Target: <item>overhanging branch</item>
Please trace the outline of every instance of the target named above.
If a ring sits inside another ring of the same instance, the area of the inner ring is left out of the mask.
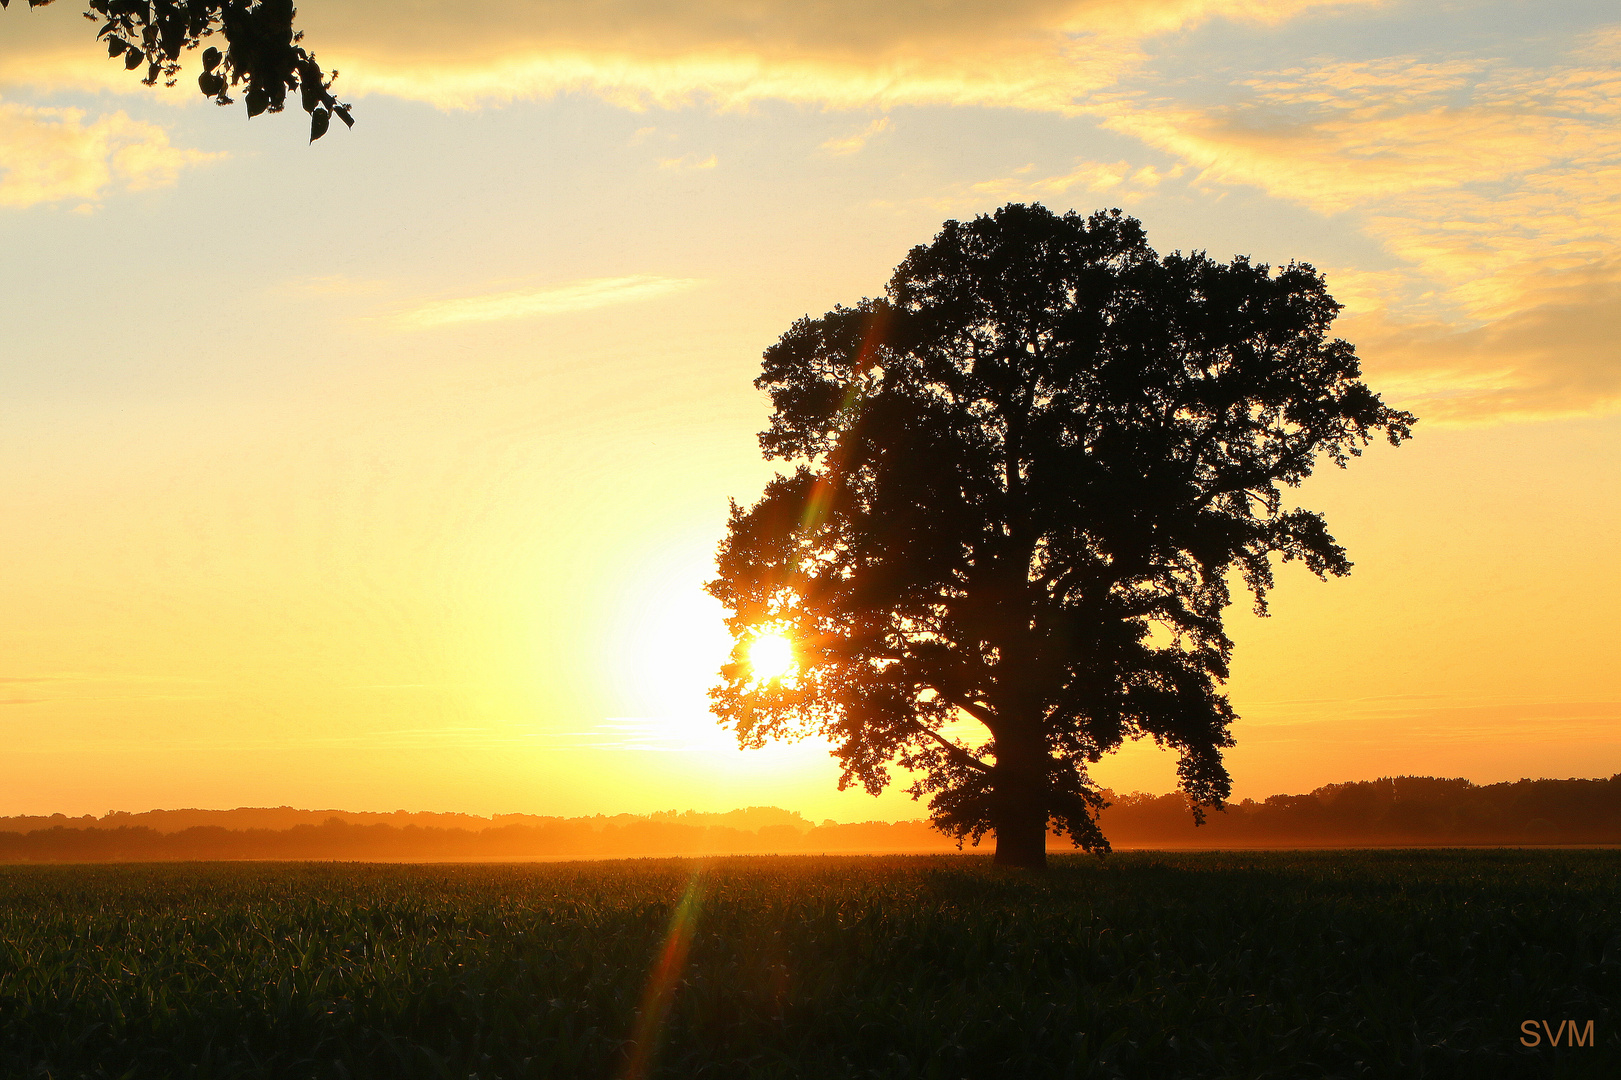
[[[946,739],[937,732],[916,721],[911,721],[912,727],[917,731],[935,740],[946,752],[949,758],[960,765],[988,774],[992,771],[992,768],[957,745]]]

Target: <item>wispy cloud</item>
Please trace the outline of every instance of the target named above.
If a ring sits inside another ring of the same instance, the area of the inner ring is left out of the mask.
[[[302,12],[301,23],[326,60],[343,69],[345,94],[383,93],[458,109],[579,92],[636,109],[694,104],[737,110],[768,99],[874,111],[913,105],[977,106],[1088,115],[1184,167],[1182,181],[1206,192],[1245,185],[1332,217],[1381,245],[1397,266],[1376,274],[1355,267],[1333,275],[1373,375],[1389,375],[1439,415],[1462,417],[1553,415],[1616,408],[1617,350],[1602,333],[1579,332],[1580,348],[1561,347],[1559,326],[1600,326],[1621,259],[1621,28],[1591,34],[1560,61],[1530,67],[1495,56],[1448,51],[1373,59],[1331,57],[1259,71],[1210,58],[1201,84],[1167,36],[1215,20],[1273,26],[1314,12],[1380,5],[1384,0],[938,0],[717,3],[712,0],[468,0],[397,19],[386,0],[327,0]],[[89,207],[107,191],[165,184],[202,157],[170,146],[162,129],[127,119],[0,105],[0,207],[65,201]],[[1178,174],[1137,161],[1078,160],[1068,171],[1004,173],[933,197],[954,213],[1009,199],[1078,200],[1082,192],[1125,204]],[[643,299],[677,288],[670,279],[626,278],[424,302],[400,315],[400,325],[422,327],[554,314]],[[84,52],[84,28],[72,20],[12,16],[0,84],[40,86],[82,81],[93,62],[98,86],[144,93],[124,71]],[[822,145],[827,154],[854,154],[885,130],[884,119]],[[654,160],[669,173],[719,167],[715,156],[695,153]],[[194,100],[178,90],[159,100]]]
[[[892,123],[888,117],[881,117],[874,120],[860,131],[845,137],[837,137],[824,141],[819,148],[827,153],[837,156],[843,156],[859,152],[873,137],[890,129]]]
[[[397,320],[401,326],[418,329],[473,322],[484,322],[565,314],[654,299],[691,288],[700,283],[698,279],[634,275],[622,277],[589,279],[557,285],[523,288],[479,295],[432,300],[403,311]]]
[[[736,751],[735,739],[720,728],[708,713],[693,716],[609,717],[588,731],[535,733],[530,737],[551,742],[558,748],[611,750],[615,751],[696,752]]]
[[[707,102],[729,108],[773,98],[850,108],[910,104],[961,104],[1076,111],[1077,96],[1108,85],[1143,59],[1143,40],[1217,19],[1265,25],[1281,23],[1314,9],[1373,6],[1382,0],[956,0],[828,0],[810,5],[791,0],[721,3],[711,0],[463,0],[454,4],[420,4],[402,19],[394,0],[325,0],[300,8],[300,24],[323,58],[342,70],[345,94],[385,93],[456,109],[581,91],[633,107]],[[136,79],[85,44],[93,27],[51,13],[13,13],[6,26],[8,50],[0,59],[0,85],[97,85],[120,92],[142,92]],[[196,95],[176,91],[165,100],[196,100]]]
[[[1357,342],[1380,386],[1433,421],[1454,424],[1479,424],[1505,419],[1535,419],[1621,410],[1621,354],[1616,337],[1617,313],[1621,311],[1621,265],[1600,265],[1581,271],[1551,275],[1543,287],[1532,290],[1506,315],[1471,327],[1398,318],[1381,309],[1346,319],[1341,330]]]
[[[975,104],[1075,112],[1077,95],[1108,85],[1142,58],[1141,40],[1217,18],[1272,24],[1313,8],[1345,5],[1346,0],[1008,0],[991,5],[978,0],[831,0],[813,5],[783,0],[731,5],[707,0],[626,0],[614,4],[545,0],[479,0],[427,7],[402,20],[386,0],[329,0],[301,11],[301,25],[342,70],[352,92],[382,92],[454,108],[581,91],[633,107],[706,102],[728,109],[771,98],[853,108],[903,104]]]
[[[12,7],[2,15],[4,48],[0,50],[0,86],[15,87],[24,92],[61,89],[83,90],[89,88],[128,93],[150,92],[139,81],[137,74],[126,70],[122,58],[114,59],[93,44],[96,29],[57,6],[49,10]]]
[[[109,190],[139,190],[175,184],[181,170],[222,158],[226,155],[171,146],[167,132],[157,125],[134,120],[121,111],[90,119],[79,109],[30,107],[0,101],[0,207],[20,208],[71,201],[79,209],[91,209]]]
[[[1104,194],[1113,199],[1147,194],[1166,181],[1180,178],[1188,171],[1182,164],[1163,170],[1151,165],[1139,165],[1129,161],[1103,162],[1080,159],[1066,172],[1042,176],[1036,174],[1034,166],[1027,165],[1007,175],[965,185],[929,201],[944,211],[954,212],[961,208],[977,209],[1000,202],[1030,200],[1056,202],[1080,193]]]
[[[718,157],[714,154],[703,156],[697,153],[691,153],[678,157],[661,159],[658,164],[658,168],[663,171],[694,171],[711,170],[717,167]]]
[[[1250,185],[1325,213],[1361,215],[1368,231],[1421,273],[1449,287],[1447,298],[1478,314],[1501,314],[1549,271],[1572,270],[1616,254],[1621,232],[1621,34],[1608,34],[1586,44],[1569,64],[1533,71],[1490,60],[1454,59],[1427,63],[1414,57],[1355,63],[1331,62],[1247,80],[1252,96],[1238,104],[1207,108],[1160,104],[1119,110],[1104,123],[1183,158],[1209,183]],[[1596,63],[1595,49],[1608,52],[1607,63]]]
[[[1382,245],[1399,266],[1377,275],[1349,275],[1353,295],[1348,320],[1374,374],[1394,373],[1433,418],[1458,420],[1565,415],[1621,408],[1621,352],[1612,333],[1621,275],[1621,32],[1607,32],[1585,41],[1564,63],[1533,71],[1492,59],[1400,57],[1377,61],[1329,62],[1241,79],[1249,94],[1238,102],[1207,106],[1161,99],[1124,103],[1103,119],[1105,125],[1179,158],[1195,171],[1196,186],[1246,185],[1345,221]]]
[[[1615,737],[1617,719],[1621,719],[1621,701],[1571,701],[1434,699],[1434,705],[1424,698],[1370,697],[1361,699],[1255,703],[1248,705],[1242,722],[1247,729],[1314,729],[1329,725],[1344,725],[1347,730],[1362,730],[1369,741],[1387,740],[1393,724],[1404,733],[1427,741],[1472,742],[1483,736],[1519,735],[1547,737]],[[1356,724],[1346,725],[1347,720],[1355,718]]]

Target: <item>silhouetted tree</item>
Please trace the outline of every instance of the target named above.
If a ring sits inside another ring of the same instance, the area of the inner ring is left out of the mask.
[[[1218,264],[1202,254],[1156,256],[1137,221],[1116,212],[1058,216],[1040,206],[1011,205],[967,223],[948,221],[931,245],[915,247],[890,280],[886,297],[797,321],[767,353],[756,386],[769,391],[775,411],[759,442],[767,458],[803,462],[746,511],[734,503],[710,592],[727,607],[736,647],[711,700],[744,746],[815,733],[833,738],[846,785],[882,790],[894,763],[919,772],[910,794],[929,797],[934,824],[960,839],[995,831],[998,864],[1043,867],[1048,826],[1090,851],[1109,847],[1095,820],[1103,801],[1086,770],[1129,737],[1149,736],[1179,752],[1180,787],[1195,808],[1220,805],[1231,790],[1222,755],[1235,714],[1223,692],[1232,644],[1222,628],[1231,570],[1237,570],[1263,613],[1275,554],[1324,576],[1346,574],[1351,565],[1317,513],[1284,507],[1280,487],[1299,485],[1322,454],[1342,466],[1381,430],[1393,445],[1409,437],[1413,416],[1389,408],[1361,382],[1353,346],[1325,335],[1339,309],[1310,265]],[[746,660],[751,637],[771,630],[794,642],[798,669],[778,679],[756,678]],[[989,732],[982,744],[953,735],[953,723],[972,719]]]
[[[90,0],[85,18],[102,24],[96,40],[106,40],[110,57],[121,57],[127,70],[146,69],[142,82],[154,86],[160,77],[173,87],[182,51],[196,49],[205,38],[220,33],[226,45],[224,52],[212,45],[203,51],[198,85],[203,94],[223,106],[233,103],[229,92],[241,85],[249,117],[283,110],[288,92],[298,91],[303,109],[311,116],[310,141],[324,136],[334,115],[348,126],[354,125],[349,105],[337,102],[330,89],[337,72],[325,74],[312,53],[299,46],[303,34],[292,29],[296,12],[292,0]],[[54,0],[28,0],[30,8],[47,6]],[[0,0],[0,8],[8,7],[10,0]]]

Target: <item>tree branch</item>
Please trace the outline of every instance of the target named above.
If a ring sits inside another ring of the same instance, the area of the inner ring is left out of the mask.
[[[960,747],[946,739],[937,732],[914,720],[909,723],[917,732],[927,735],[938,743],[952,760],[963,766],[988,774],[992,772],[992,768]]]
[[[971,701],[959,699],[940,691],[938,687],[931,687],[949,704],[960,709],[990,728],[993,715],[983,706]]]

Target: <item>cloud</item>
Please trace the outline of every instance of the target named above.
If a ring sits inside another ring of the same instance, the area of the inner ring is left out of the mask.
[[[300,11],[299,24],[326,66],[341,69],[340,96],[385,94],[457,109],[582,92],[632,108],[702,103],[729,109],[773,99],[852,109],[924,104],[1008,107],[1074,114],[1146,59],[1145,40],[1217,19],[1273,26],[1314,10],[1377,5],[1384,0],[1002,0],[994,5],[977,0],[821,0],[814,4],[780,0],[467,0],[412,3],[405,12],[395,0],[325,0]],[[39,90],[66,87],[152,93],[94,46],[92,27],[52,12],[15,13],[6,26],[7,50],[0,58],[0,85]],[[180,88],[153,97],[174,102],[200,100],[183,74]]]
[[[1247,185],[1345,221],[1380,243],[1399,265],[1389,272],[1349,276],[1350,329],[1368,357],[1386,349],[1388,368],[1423,378],[1409,386],[1414,403],[1440,417],[1464,419],[1558,415],[1615,409],[1621,351],[1602,327],[1614,318],[1621,237],[1621,33],[1607,32],[1584,41],[1561,63],[1533,71],[1492,59],[1400,57],[1368,62],[1329,62],[1236,80],[1248,89],[1240,100],[1212,107],[1146,96],[1125,103],[1103,118],[1104,125],[1177,157],[1196,171],[1195,186]]]
[[[434,300],[414,307],[398,315],[398,323],[408,328],[419,329],[470,322],[484,322],[579,312],[608,306],[654,299],[693,287],[700,283],[695,279],[638,275],[584,280],[558,285],[517,289],[474,296]]]
[[[1450,424],[1475,424],[1505,419],[1540,419],[1621,411],[1621,350],[1616,343],[1617,312],[1621,312],[1621,267],[1613,264],[1555,276],[1506,316],[1472,327],[1392,319],[1382,311],[1343,320],[1339,331],[1356,341],[1375,384],[1428,421]]]
[[[1197,170],[1203,184],[1246,184],[1327,214],[1359,214],[1367,232],[1433,282],[1449,287],[1448,299],[1478,314],[1500,314],[1547,272],[1575,269],[1615,254],[1621,229],[1621,37],[1609,37],[1617,46],[1609,64],[1576,63],[1541,71],[1521,70],[1496,61],[1457,59],[1429,64],[1412,57],[1360,63],[1335,63],[1246,80],[1252,94],[1237,104],[1206,108],[1164,102],[1117,110],[1104,124],[1177,156]]]
[[[401,5],[383,0],[326,0],[301,12],[301,24],[325,64],[343,69],[342,95],[383,93],[457,109],[578,92],[634,108],[698,104],[728,110],[770,99],[865,111],[924,104],[1010,108],[1092,117],[1182,164],[1181,182],[1209,192],[1243,184],[1331,216],[1382,245],[1395,266],[1384,271],[1335,272],[1332,281],[1373,370],[1388,371],[1437,413],[1474,419],[1612,408],[1613,350],[1596,330],[1561,349],[1560,326],[1590,327],[1609,267],[1621,263],[1621,28],[1590,34],[1559,60],[1531,68],[1499,58],[1451,52],[1367,59],[1326,58],[1259,72],[1202,54],[1192,66],[1169,35],[1217,19],[1263,26],[1383,0],[911,0],[820,0],[816,5],[772,0],[471,0]],[[65,80],[147,93],[89,46],[90,29],[73,19],[46,20],[56,9],[11,16],[0,84],[57,85]],[[1082,191],[1127,203],[1179,174],[1134,162],[1082,160],[1057,173],[1015,172],[953,189],[935,201],[948,205],[1017,199],[1055,200]],[[43,191],[90,191],[172,181],[179,159],[157,132],[118,162],[105,152],[98,182],[93,152],[33,155],[39,170],[60,169],[54,181],[5,178],[9,198],[39,200]],[[419,326],[576,310],[639,296],[642,286],[604,286],[601,295],[578,285],[426,303],[401,319]],[[854,153],[883,128],[873,127],[823,145],[827,153]],[[716,166],[715,158],[691,154],[658,162],[667,171]],[[157,100],[192,101],[179,88]]]
[[[5,45],[0,51],[0,86],[35,92],[65,88],[119,89],[127,93],[147,91],[138,80],[142,73],[126,71],[122,60],[109,59],[106,48],[95,40],[96,27],[80,18],[78,12],[61,3],[44,9],[33,10],[13,5],[8,11],[0,11],[0,34]]]
[[[859,132],[842,138],[833,138],[820,143],[820,149],[835,156],[844,156],[858,152],[875,136],[887,130],[892,126],[889,117],[881,117],[874,120]]]
[[[1079,158],[1068,172],[1045,176],[1034,176],[1034,166],[1028,165],[1007,176],[972,183],[935,202],[944,210],[959,205],[982,207],[991,202],[1061,200],[1072,192],[1107,193],[1113,197],[1145,195],[1165,181],[1183,176],[1187,168],[1179,165],[1163,171],[1151,165],[1140,166],[1125,160],[1109,163]]]
[[[716,168],[718,161],[717,156],[713,154],[703,157],[696,153],[690,153],[679,157],[661,159],[658,163],[658,168],[663,171],[695,171],[710,170]]]
[[[559,733],[552,738],[585,737],[588,741],[566,744],[569,748],[626,751],[739,753],[734,737],[715,723],[714,717],[707,713],[646,717],[610,717],[599,723],[593,732]],[[536,732],[536,737],[548,737]]]
[[[88,121],[82,109],[33,108],[0,101],[0,207],[18,208],[69,201],[92,205],[112,188],[132,191],[174,184],[181,170],[226,156],[171,146],[164,128],[132,119],[122,112],[107,114]]]
[[[850,108],[919,103],[991,105],[1075,112],[1078,97],[1109,85],[1142,58],[1142,39],[1220,17],[1271,25],[1307,10],[1376,0],[1007,0],[993,5],[976,0],[824,0],[815,4],[773,0],[744,4],[723,0],[489,0],[413,5],[407,18],[391,0],[329,0],[301,11],[301,24],[323,60],[340,67],[349,93],[385,93],[455,108],[582,91],[632,107],[706,102],[725,108],[774,98]]]

